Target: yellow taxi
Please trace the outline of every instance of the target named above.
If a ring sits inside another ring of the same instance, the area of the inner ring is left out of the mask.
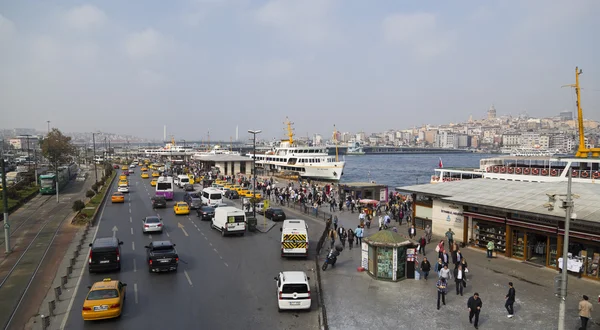
[[[242,191],[245,190],[244,188],[238,185],[234,185],[232,188],[232,189],[237,191],[239,195],[240,194],[241,196]]]
[[[150,169],[154,169],[154,164],[149,164],[148,167]]]
[[[155,187],[157,183],[157,179],[152,179],[152,181],[150,183],[152,187]]]
[[[159,177],[160,175],[160,173],[156,171],[155,171],[153,172],[152,173],[152,177]]]
[[[128,170],[128,169],[127,165],[123,165],[121,168],[121,170]]]
[[[122,173],[119,177],[119,180],[124,181],[122,180],[127,180],[127,176],[123,174]]]
[[[119,317],[121,315],[126,295],[126,286],[128,285],[117,280],[113,280],[109,278],[105,278],[103,281],[94,283],[95,284],[87,288],[90,289],[83,304],[82,313],[82,317],[84,321],[99,320]]]
[[[259,199],[262,199],[262,194],[257,191],[254,196]],[[252,197],[253,195],[252,191],[248,191],[248,193],[246,193],[246,197]]]
[[[230,190],[234,190],[234,185],[230,183],[225,183],[224,185],[223,183],[223,187]]]
[[[189,182],[190,184],[194,184],[195,182],[195,177],[194,175],[190,173],[191,174],[187,174],[188,178],[189,178]]]
[[[145,171],[143,173],[142,171],[141,178],[143,179],[147,179],[149,178],[149,174]]]
[[[224,180],[218,179],[214,181],[215,183],[219,184],[223,185],[221,184],[228,183]]]
[[[122,185],[128,185],[128,180],[126,179],[120,179],[118,184],[119,186]]]
[[[148,168],[145,166],[144,165],[141,169],[141,171],[148,171]]]
[[[120,192],[115,192],[111,197],[111,202],[114,203],[124,203],[124,194]]]
[[[190,211],[188,204],[184,202],[177,202],[174,207],[174,211],[176,215],[187,215],[191,212]]]

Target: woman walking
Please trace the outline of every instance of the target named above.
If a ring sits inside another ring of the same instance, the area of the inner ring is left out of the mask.
[[[351,250],[354,242],[354,236],[355,236],[354,232],[350,227],[347,231],[347,238],[349,246],[350,251]]]
[[[338,229],[338,236],[340,241],[343,248],[345,248],[345,244],[347,237],[347,233],[344,227],[342,226],[341,225]]]

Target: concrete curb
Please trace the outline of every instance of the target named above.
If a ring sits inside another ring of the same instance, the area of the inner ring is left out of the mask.
[[[316,284],[319,306],[319,323],[322,330],[329,330],[327,319],[326,307],[324,301],[324,297],[322,291],[321,275],[319,261],[319,255],[315,255],[315,266],[317,278],[316,279]]]
[[[113,172],[113,176],[110,182],[106,188],[105,195],[104,195],[102,200],[92,217],[92,221],[90,222],[90,226],[93,227],[97,221],[98,213],[99,215],[100,210],[106,202],[109,190],[110,190],[115,180],[116,176],[116,172],[114,170]]]

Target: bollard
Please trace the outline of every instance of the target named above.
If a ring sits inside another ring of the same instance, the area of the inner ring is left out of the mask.
[[[76,262],[76,259],[75,258],[71,258],[70,261],[70,266],[74,266]]]
[[[77,258],[79,255],[79,249],[78,249],[74,251],[74,258]]]
[[[53,300],[48,302],[49,316],[54,316],[54,311],[56,307],[55,300]]]
[[[79,244],[83,245],[83,244],[85,240],[84,236],[83,238],[82,236],[79,242]]]
[[[60,296],[62,293],[61,287],[59,286],[54,288],[55,298],[56,301],[60,301]]]
[[[50,317],[49,315],[43,316],[45,315],[41,315],[42,327],[43,330],[47,330],[50,325]]]
[[[82,245],[81,243],[78,243],[75,250],[76,252],[81,249]]]
[[[66,276],[61,276],[61,284],[62,288],[65,288],[66,282],[67,284],[68,276],[64,275]]]
[[[68,266],[67,269],[67,275],[71,275],[73,268],[72,266]]]

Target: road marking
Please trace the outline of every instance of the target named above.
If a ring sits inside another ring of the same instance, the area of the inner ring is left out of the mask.
[[[133,232],[133,228],[129,228],[131,229],[131,235],[135,234]]]
[[[131,215],[129,221],[130,219],[130,223],[132,223],[132,218]]]
[[[132,240],[132,250],[135,250],[135,244]]]
[[[208,237],[204,236],[205,240],[207,240],[207,238]]]
[[[80,286],[82,278],[83,278],[83,274],[86,268],[86,262],[81,269],[76,285],[74,289],[73,294],[70,300],[62,321],[60,327],[61,330],[65,328],[76,296],[77,296],[77,292]],[[97,235],[101,222],[103,218],[103,214],[106,206],[108,203],[105,201],[104,205],[103,205],[99,220],[95,230],[94,235],[92,239],[92,243],[94,241]],[[88,256],[91,250],[91,246],[88,249]]]
[[[184,274],[187,279],[187,280],[191,287],[192,286],[193,286],[192,282],[186,270],[184,270]]]
[[[183,232],[185,236],[189,236],[187,232],[184,228],[184,226],[180,223],[178,223],[178,228],[180,228]]]
[[[204,236],[205,236],[203,232],[200,233]]]
[[[167,231],[166,233],[167,237],[170,237],[169,233]]]
[[[218,255],[218,250],[217,252],[216,248],[213,248],[213,249]]]
[[[223,257],[219,255],[219,256],[222,261]]]
[[[212,246],[212,243],[209,242],[209,245]]]
[[[131,207],[129,210],[130,215],[132,212],[131,211]]]
[[[225,262],[223,263],[226,265],[224,266],[229,267],[227,263]]]
[[[149,239],[152,239],[152,235],[150,234],[148,235]]]
[[[201,231],[200,228],[197,228],[198,231]]]
[[[134,293],[135,303],[138,304],[138,290],[137,283],[134,283]]]
[[[133,272],[137,272],[136,260],[134,257],[133,262]]]

